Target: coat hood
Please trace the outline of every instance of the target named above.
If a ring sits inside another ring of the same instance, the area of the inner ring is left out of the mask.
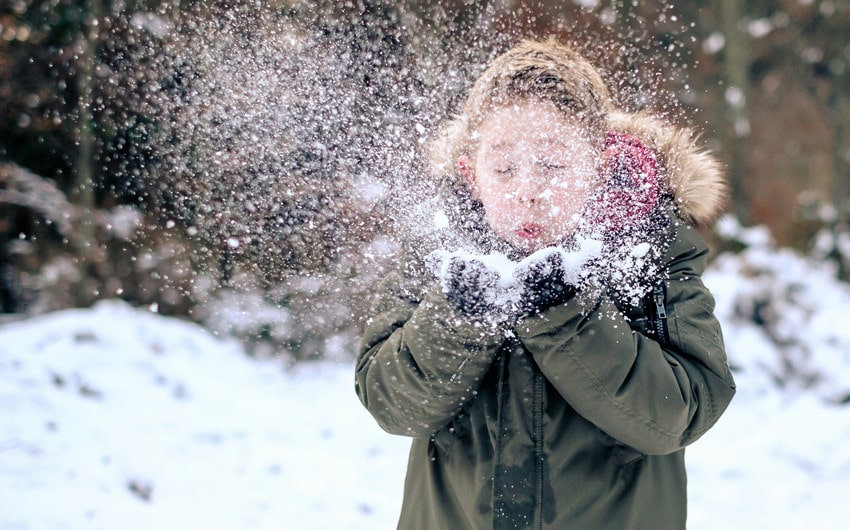
[[[629,134],[635,136],[656,153],[663,184],[667,192],[672,196],[681,216],[696,227],[710,226],[723,211],[728,198],[728,188],[723,167],[717,157],[698,143],[698,136],[693,129],[675,127],[656,117],[644,112],[635,113],[615,112],[609,116],[611,128],[615,131]]]

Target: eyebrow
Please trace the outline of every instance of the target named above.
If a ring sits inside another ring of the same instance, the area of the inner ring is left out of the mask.
[[[545,138],[543,139],[537,140],[540,145],[551,148],[567,149],[571,147],[571,142],[565,142],[559,138]],[[514,143],[506,140],[501,140],[487,146],[488,151],[501,151],[513,144]]]

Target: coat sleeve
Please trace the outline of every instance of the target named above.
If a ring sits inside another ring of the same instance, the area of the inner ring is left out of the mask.
[[[375,309],[365,326],[356,368],[356,391],[361,401],[383,429],[390,433],[411,436],[429,436],[450,422],[468,400],[473,397],[505,337],[502,332],[483,322],[476,321],[458,311],[448,302],[439,285],[434,285],[419,302],[404,294],[401,276],[392,273],[385,281]]]
[[[719,324],[714,315],[714,300],[700,278],[707,249],[702,245],[688,246],[671,260],[667,285],[667,305],[670,346],[666,347],[632,330],[626,319],[605,295],[583,307],[581,300],[574,300],[523,321],[517,328],[518,335],[548,380],[576,411],[615,439],[645,454],[665,454],[679,450],[698,438],[714,424],[730,402],[735,392],[735,387],[728,365]]]

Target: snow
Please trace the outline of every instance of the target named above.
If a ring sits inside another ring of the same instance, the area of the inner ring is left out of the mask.
[[[562,266],[562,279],[565,284],[579,285],[585,281],[582,277],[586,265],[601,254],[603,244],[601,240],[589,238],[581,238],[577,242],[575,251],[559,246],[545,247],[518,261],[513,261],[506,255],[499,252],[494,252],[486,254],[474,253],[464,250],[447,251],[443,250],[434,251],[427,258],[431,270],[439,280],[445,293],[452,291],[452,281],[451,264],[458,260],[464,263],[476,263],[482,268],[479,272],[493,278],[492,285],[466,285],[468,289],[486,288],[482,293],[488,302],[498,308],[494,315],[497,320],[513,313],[525,295],[523,281],[535,267],[545,270],[551,267],[550,260],[557,255]]]
[[[576,250],[572,250],[562,247],[545,247],[536,251],[519,261],[514,261],[504,254],[497,252],[486,254],[473,253],[465,250],[445,251],[434,251],[429,258],[433,265],[434,271],[445,286],[450,262],[454,258],[458,258],[465,262],[478,261],[487,269],[497,276],[499,285],[506,289],[516,288],[517,279],[522,276],[522,271],[530,268],[536,264],[545,263],[548,258],[554,254],[559,254],[564,268],[564,280],[569,283],[579,282],[582,269],[588,261],[599,256],[602,250],[602,240],[587,238],[578,241]],[[644,256],[649,249],[648,244],[642,243],[633,248],[633,252]]]
[[[753,20],[747,23],[747,31],[753,38],[757,39],[762,38],[768,35],[773,31],[774,27],[772,20],[768,18],[762,18]]]
[[[703,41],[702,47],[705,52],[710,55],[714,55],[723,49],[726,43],[726,38],[721,32],[714,32]]]
[[[394,529],[399,508],[409,440],[383,433],[355,398],[352,363],[305,362],[286,369],[280,359],[250,359],[236,341],[218,338],[198,326],[114,301],[104,301],[89,309],[59,312],[0,326],[0,529],[154,528],[220,529]],[[850,334],[844,325],[850,288],[832,279],[830,270],[795,254],[763,246],[720,257],[705,278],[715,295],[739,389],[731,407],[712,430],[688,449],[690,529],[835,529],[846,527],[850,506],[844,499],[850,478],[850,405],[842,404],[850,394]],[[747,316],[763,305],[783,311],[763,313],[764,326],[758,326]],[[793,369],[818,377],[794,379]]]
[[[221,340],[193,324],[135,309],[121,302],[107,300],[88,310],[63,311],[0,328],[0,494],[0,529],[118,528],[255,529],[391,528],[396,517],[408,441],[383,434],[355,398],[352,366],[305,363],[285,372],[280,360],[253,360],[245,356],[236,342]]]

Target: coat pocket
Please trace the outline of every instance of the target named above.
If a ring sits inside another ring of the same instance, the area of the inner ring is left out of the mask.
[[[431,443],[444,456],[448,455],[461,436],[468,432],[470,419],[467,411],[462,411],[447,425],[435,433],[431,437]]]
[[[643,459],[647,455],[627,445],[620,442],[601,430],[597,429],[601,443],[607,447],[611,455],[617,459],[621,466],[627,466]]]
[[[452,448],[457,440],[457,434],[451,423],[450,424],[431,436],[431,442],[434,448],[438,450],[443,456],[448,456],[450,453]]]

